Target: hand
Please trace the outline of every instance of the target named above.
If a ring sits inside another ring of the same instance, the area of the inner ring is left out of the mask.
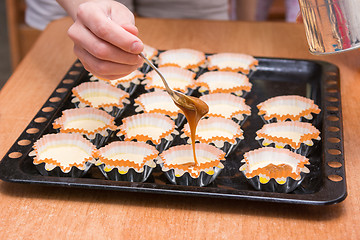
[[[143,49],[143,42],[137,37],[138,33],[135,23],[133,14],[123,5],[115,1],[103,0],[90,1],[80,4],[77,9],[73,25],[69,28],[68,33],[69,37],[74,41],[74,52],[87,70],[98,77],[109,79],[114,79],[128,75],[143,64],[142,58],[138,55]]]

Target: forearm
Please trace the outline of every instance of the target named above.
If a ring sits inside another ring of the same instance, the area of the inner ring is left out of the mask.
[[[87,2],[96,1],[98,0],[56,0],[72,18],[74,20],[76,19],[77,11],[80,4]],[[111,0],[110,0],[108,1],[113,1]]]

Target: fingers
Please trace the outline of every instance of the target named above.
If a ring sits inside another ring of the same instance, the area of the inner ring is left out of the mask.
[[[109,61],[102,60],[95,57],[84,49],[75,44],[74,48],[74,52],[83,64],[85,69],[97,76],[100,77],[111,80],[126,76],[127,75],[142,66],[142,62],[139,64],[132,65],[124,64],[120,64]]]
[[[134,16],[125,6],[115,1],[107,1],[102,1],[86,2],[78,6],[75,22],[68,30],[68,34],[74,43],[74,52],[88,71],[100,77],[111,79],[122,77],[129,74],[133,71],[142,66],[143,62],[142,58],[138,55],[143,49],[143,42],[137,37],[138,31],[134,24]]]
[[[77,17],[77,20],[81,21],[94,35],[103,40],[127,52],[135,54],[139,54],[143,49],[143,44],[139,38],[133,34],[122,27],[122,25],[131,25],[133,20],[133,15],[131,19],[131,17],[127,16],[123,16],[122,22],[116,22],[112,20],[112,12],[117,10],[118,14],[122,14],[121,7],[114,9],[103,9],[103,11],[99,11],[96,5],[92,4],[84,4],[79,6]],[[124,11],[125,15],[129,15],[128,11]],[[95,11],[98,14],[94,14]]]
[[[132,65],[136,65],[141,64],[142,60],[137,54],[133,54],[126,52],[119,48],[97,37],[80,23],[77,22],[71,26],[68,31],[68,35],[73,41],[75,45],[80,46],[85,49],[85,50],[96,58],[103,60],[110,61],[116,63]]]
[[[136,26],[131,24],[122,24],[122,26],[126,31],[131,33],[132,34],[136,36],[138,35],[138,30]]]

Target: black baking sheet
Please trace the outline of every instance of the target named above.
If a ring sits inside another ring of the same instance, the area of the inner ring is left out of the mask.
[[[118,182],[105,179],[98,169],[94,167],[82,178],[51,177],[40,175],[32,163],[32,158],[28,156],[34,142],[44,134],[55,132],[51,127],[54,119],[60,116],[63,109],[75,107],[71,104],[71,89],[84,81],[89,81],[89,76],[79,61],[75,62],[48,100],[4,157],[0,163],[0,178],[5,181],[13,182],[42,184],[58,186],[154,193],[238,199],[318,205],[338,203],[347,196],[343,145],[339,71],[337,67],[327,62],[289,59],[264,58],[258,57],[259,63],[258,69],[249,76],[253,86],[251,91],[246,97],[246,103],[252,107],[252,114],[242,127],[245,138],[233,153],[228,156],[224,164],[225,168],[213,183],[205,187],[182,186],[170,184],[158,166],[145,183]],[[313,99],[322,110],[320,115],[315,118],[313,123],[321,132],[321,141],[317,144],[309,158],[311,164],[307,167],[311,170],[300,186],[293,193],[278,193],[258,191],[253,189],[239,170],[244,152],[260,147],[255,139],[255,133],[264,124],[257,114],[257,104],[271,97],[291,94],[301,95]],[[123,116],[134,114],[132,106],[128,106]],[[143,87],[138,87],[132,99],[144,91]],[[55,110],[48,112],[49,107]],[[33,129],[40,130],[34,133]],[[37,120],[47,119],[43,122]]]

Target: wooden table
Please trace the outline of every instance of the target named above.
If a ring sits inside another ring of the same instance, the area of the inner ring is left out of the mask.
[[[101,237],[105,239],[165,239],[293,239],[358,239],[360,232],[359,228],[360,214],[360,190],[358,176],[360,172],[359,156],[360,134],[360,84],[360,51],[353,51],[342,54],[319,57],[313,56],[308,52],[303,25],[283,23],[260,23],[176,20],[136,19],[143,42],[160,49],[167,49],[183,47],[193,48],[206,52],[242,52],[257,56],[324,60],[335,64],[340,67],[346,166],[348,190],[348,197],[339,204],[327,206],[291,205],[284,204],[175,196],[94,190],[50,187],[38,185],[17,184],[0,181],[0,239],[97,239]],[[0,156],[4,156],[14,142],[46,100],[75,60],[72,50],[72,43],[65,34],[72,21],[69,18],[54,22],[46,29],[32,50],[21,63],[0,93]]]

